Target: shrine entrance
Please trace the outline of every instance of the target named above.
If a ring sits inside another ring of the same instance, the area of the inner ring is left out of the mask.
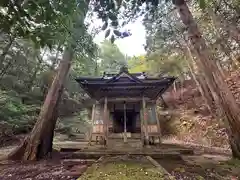
[[[123,133],[124,131],[124,110],[118,110],[113,113],[113,133]],[[126,111],[126,131],[132,133],[140,133],[138,132],[137,131],[137,124],[136,124],[138,112],[136,112],[129,110],[130,111]]]

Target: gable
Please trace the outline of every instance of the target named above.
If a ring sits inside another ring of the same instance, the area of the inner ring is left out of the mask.
[[[120,73],[116,75],[107,81],[107,83],[114,82],[120,82],[118,81],[123,82],[132,82],[141,83],[142,81],[136,77],[132,75],[127,72],[120,72]]]

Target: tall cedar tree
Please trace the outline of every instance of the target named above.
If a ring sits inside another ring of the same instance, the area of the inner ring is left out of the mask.
[[[196,23],[193,18],[192,14],[189,9],[185,1],[183,0],[174,0],[173,2],[178,11],[178,12],[183,23],[187,28],[188,34],[188,38],[189,42],[193,48],[194,52],[197,57],[196,61],[200,69],[204,72],[207,83],[212,85],[213,91],[213,96],[218,103],[220,107],[225,115],[225,120],[228,127],[229,139],[232,150],[233,157],[240,159],[240,130],[239,132],[240,124],[240,109],[226,83],[214,60],[213,56],[209,50],[203,37]]]

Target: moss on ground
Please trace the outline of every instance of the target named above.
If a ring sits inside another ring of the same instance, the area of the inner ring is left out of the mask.
[[[95,165],[88,169],[78,180],[135,180],[133,179],[140,180],[163,180],[165,179],[163,174],[161,173],[155,168],[150,164],[145,163],[129,162],[108,162],[100,165]]]
[[[228,166],[230,166],[231,168],[231,166],[240,168],[240,160],[236,159],[230,159],[230,160],[225,162],[221,162],[221,164]]]

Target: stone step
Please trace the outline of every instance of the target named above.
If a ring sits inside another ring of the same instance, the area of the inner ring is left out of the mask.
[[[96,162],[96,159],[65,159],[61,160],[61,165],[62,163],[64,167],[72,167],[76,165],[90,165]]]
[[[123,151],[113,151],[107,150],[105,151],[98,151],[90,152],[92,151],[83,152],[79,151],[79,152],[68,153],[64,152],[61,153],[61,158],[66,158],[66,157],[70,159],[97,159],[103,156],[114,156],[125,155],[142,156],[150,156],[155,159],[170,159],[181,160],[182,158],[180,153],[178,152],[140,152],[139,150],[135,151],[127,151],[129,152]]]
[[[122,139],[116,139],[118,140],[114,139],[108,139],[108,142],[117,143],[124,143],[124,140]],[[138,143],[139,141],[139,143],[143,141],[136,139],[127,139],[127,143]]]
[[[130,144],[129,143],[115,144],[110,144],[109,142],[108,146],[111,147],[142,147],[142,144],[141,143],[137,143],[133,144],[134,143]]]
[[[125,136],[124,135],[123,133],[110,133],[108,136],[108,138],[117,139],[121,139]],[[136,139],[140,139],[141,138],[141,134],[139,133],[127,133],[127,137],[129,138]]]
[[[117,147],[112,146],[112,144],[111,144],[107,146],[109,147],[102,147],[89,146],[90,147],[80,149],[79,147],[76,152],[76,148],[72,148],[74,149],[74,151],[69,148],[61,148],[60,152],[65,153],[72,153],[81,151],[82,152],[104,152],[108,151],[113,152],[111,151],[118,152],[120,149],[121,151],[126,150],[128,153],[128,150],[132,151],[133,150],[137,150],[137,148],[140,152],[144,151],[148,151],[156,153],[168,152],[172,152],[174,151],[179,153],[182,155],[192,155],[194,154],[194,150],[192,149],[184,148],[178,147],[180,148],[175,148],[171,147],[167,148],[163,146],[157,147],[151,147],[150,149],[146,148],[143,148],[142,145],[138,147],[134,147],[134,148],[128,145],[128,144],[125,146],[122,144],[123,145],[121,146],[125,148],[121,148],[120,146],[115,146]],[[112,149],[114,150],[109,150]],[[1,161],[0,164],[1,166]]]
[[[110,140],[108,141],[108,145],[109,147],[117,149],[118,148],[128,148],[126,147],[134,148],[138,148],[142,147],[142,142],[139,140],[135,140],[137,139],[132,140],[128,139],[126,143],[122,140],[116,140],[118,141],[114,140]]]

